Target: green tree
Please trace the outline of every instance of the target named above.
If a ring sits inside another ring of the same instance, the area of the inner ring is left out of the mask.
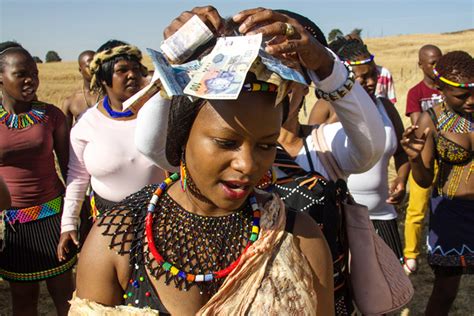
[[[332,42],[333,41],[337,38],[339,37],[343,37],[344,36],[343,32],[339,29],[333,29],[329,32],[328,37],[328,42]]]
[[[59,62],[62,60],[56,51],[48,51],[45,58],[46,63],[53,62]]]
[[[38,56],[34,56],[32,57],[36,64],[37,63],[43,63],[43,62]]]

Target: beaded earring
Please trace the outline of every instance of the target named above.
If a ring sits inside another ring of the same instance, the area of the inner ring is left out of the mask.
[[[273,184],[275,184],[277,178],[275,170],[271,167],[263,176],[260,180],[256,186],[258,188],[262,190],[266,190],[270,188]]]
[[[185,192],[187,187],[187,174],[185,160],[184,158],[185,156],[184,150],[183,150],[181,159],[180,164],[180,181],[181,187],[183,192]]]

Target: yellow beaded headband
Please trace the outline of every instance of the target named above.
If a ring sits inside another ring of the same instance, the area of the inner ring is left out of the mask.
[[[130,45],[121,45],[95,54],[94,57],[89,66],[89,70],[92,78],[90,86],[92,90],[100,88],[100,83],[97,82],[97,74],[102,64],[111,59],[119,55],[128,55],[135,56],[138,60],[142,60],[142,55],[140,50],[136,46]]]
[[[460,83],[454,82],[440,75],[440,74],[434,66],[433,68],[433,72],[436,77],[437,78],[442,82],[454,87],[467,88],[472,88],[474,87],[474,83]]]
[[[344,63],[351,66],[355,66],[367,64],[373,61],[374,59],[374,55],[370,55],[370,57],[368,59],[356,61],[345,60]]]

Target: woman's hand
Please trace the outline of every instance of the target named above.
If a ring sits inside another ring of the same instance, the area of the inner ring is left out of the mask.
[[[71,231],[65,232],[61,234],[57,249],[57,256],[59,261],[62,261],[66,259],[66,254],[69,253],[69,249],[68,244],[71,239],[78,248],[79,246],[79,241],[77,233],[77,231],[73,230],[75,231]]]
[[[392,182],[392,183],[389,189],[389,196],[387,200],[386,199],[386,203],[394,205],[396,205],[400,204],[403,200],[405,196],[406,192],[406,186],[405,181],[399,177],[396,177]]]
[[[266,38],[271,38],[266,44],[266,51],[273,55],[290,59],[296,57],[303,67],[315,71],[319,78],[323,79],[330,75],[332,71],[334,61],[332,56],[323,45],[318,42],[297,20],[278,12],[269,9],[259,8],[244,10],[233,17],[233,21],[240,24],[239,31],[243,34],[250,35],[260,33]]]
[[[427,137],[429,133],[430,129],[427,127],[423,132],[423,134],[419,137],[416,136],[416,132],[419,127],[415,124],[414,126],[408,127],[404,132],[402,136],[401,145],[410,160],[416,160],[421,158],[421,153],[425,145]]]
[[[223,24],[223,19],[215,8],[211,6],[206,6],[202,7],[196,7],[189,11],[185,11],[181,13],[178,17],[171,22],[169,26],[165,28],[163,35],[165,40],[166,39],[175,33],[190,19],[195,15],[196,15],[208,26],[211,31],[215,34],[222,28]]]

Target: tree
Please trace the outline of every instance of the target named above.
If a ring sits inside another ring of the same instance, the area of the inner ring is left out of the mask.
[[[329,32],[328,37],[328,42],[332,42],[333,41],[337,38],[339,37],[343,37],[344,36],[343,32],[339,29],[333,29]]]
[[[61,60],[61,59],[57,52],[53,51],[48,51],[45,58],[46,63],[51,62],[60,62]]]
[[[34,56],[32,57],[36,64],[37,63],[43,63],[43,62],[38,56]]]

